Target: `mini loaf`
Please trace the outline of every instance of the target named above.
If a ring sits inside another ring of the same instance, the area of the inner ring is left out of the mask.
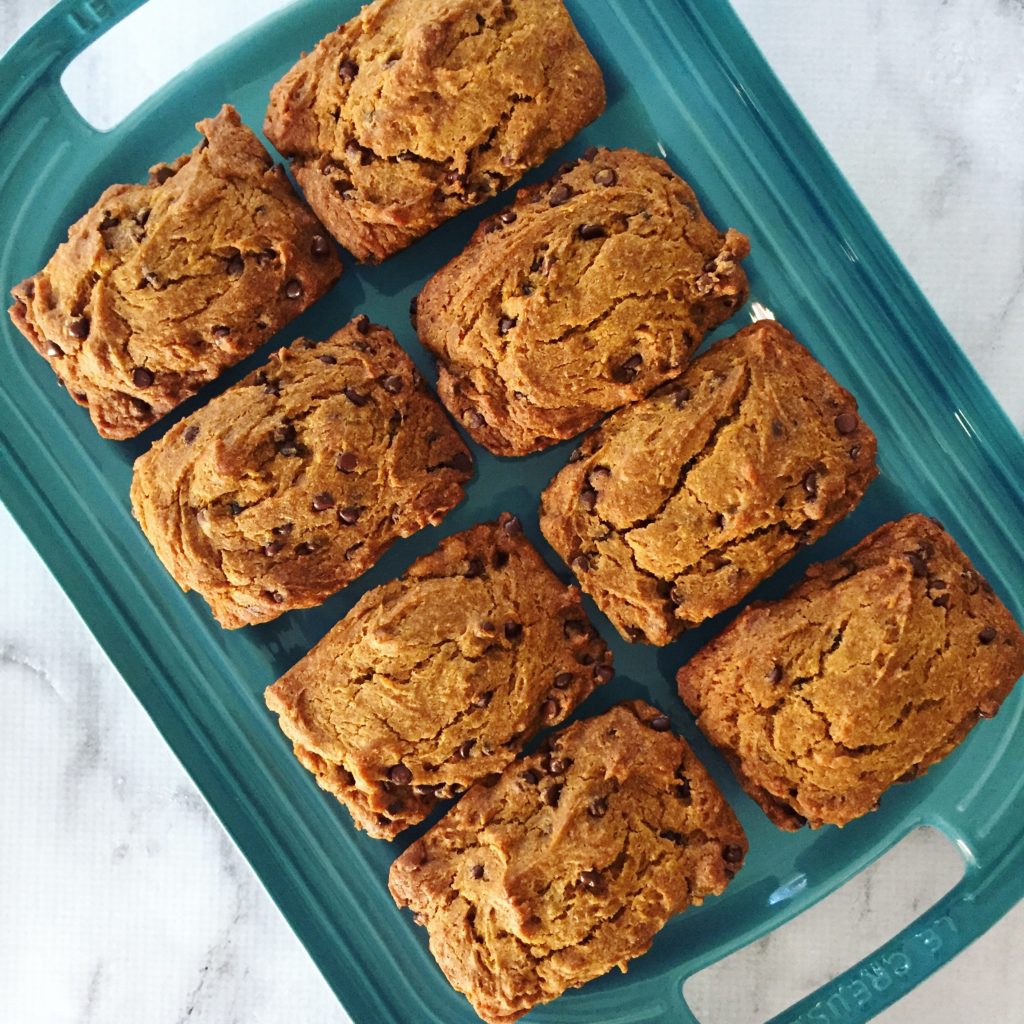
[[[758,584],[854,508],[877,473],[875,437],[858,416],[856,402],[777,322],[764,320],[719,343],[693,363],[684,376],[652,398],[616,413],[587,439],[543,494],[541,524],[545,536],[576,573],[581,584],[627,639],[664,645],[688,628],[737,603]]]
[[[137,435],[226,369],[251,353],[326,292],[341,273],[341,264],[326,231],[299,200],[286,177],[232,107],[225,106],[217,117],[196,125],[204,138],[191,154],[152,169],[147,185],[112,185],[76,224],[45,268],[13,289],[12,321],[52,367],[75,401],[87,408],[102,436],[121,440]]]
[[[361,317],[322,343],[302,339],[275,354],[267,364],[175,426],[136,462],[131,494],[134,514],[164,565],[184,590],[194,589],[206,599],[219,622],[228,629],[271,620],[288,610],[317,605],[371,567],[394,540],[440,521],[463,497],[463,485],[473,471],[469,452],[391,333]]]
[[[917,777],[956,748],[979,719],[994,716],[1024,669],[1024,637],[1013,618],[952,539],[934,520],[914,514],[882,527],[840,558],[810,568],[804,581],[777,603],[753,605],[678,672],[679,691],[703,731],[729,760],[742,785],[779,827],[789,830],[828,823],[842,825],[874,809],[888,786]]]
[[[264,127],[269,140],[292,161],[293,172],[310,203],[343,246],[362,261],[381,262],[452,217],[508,188],[604,110],[605,92],[601,74],[560,0],[376,0],[305,55],[273,89]]]
[[[747,297],[747,281],[739,261],[749,253],[748,239],[736,231],[720,232],[701,211],[692,189],[661,159],[626,150],[591,150],[548,183],[520,191],[514,205],[481,224],[465,251],[430,279],[417,300],[414,321],[422,343],[440,360],[439,394],[449,409],[478,442],[498,455],[525,455],[580,433],[612,410],[639,399],[681,373],[706,333],[730,317]]]
[[[534,1007],[611,970],[646,952],[656,934],[672,915],[723,891],[744,860],[748,844],[738,821],[689,747],[669,730],[669,719],[640,701],[621,704],[602,716],[576,723],[550,739],[540,752],[510,766],[496,782],[478,784],[440,822],[401,856],[391,868],[390,889],[399,906],[411,908],[428,932],[431,951],[452,985],[466,995],[481,1018],[491,1024],[513,1022]]]
[[[267,706],[277,714],[300,762],[316,775],[319,784],[348,807],[357,825],[376,837],[389,839],[425,818],[439,801],[458,795],[476,781],[505,768],[540,729],[562,721],[596,686],[612,678],[611,655],[585,618],[578,591],[561,584],[523,535],[518,518],[504,514],[497,523],[479,526],[445,540],[435,552],[416,561],[403,577],[367,593],[313,651],[266,692]]]

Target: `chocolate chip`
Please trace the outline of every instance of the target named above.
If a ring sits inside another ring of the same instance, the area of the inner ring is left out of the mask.
[[[567,689],[572,683],[574,677],[572,673],[566,672],[557,674],[552,684],[558,689]]]
[[[498,331],[500,336],[506,336],[513,328],[517,326],[518,319],[513,317],[504,316],[499,319],[498,326]]]
[[[485,421],[482,415],[475,410],[471,410],[466,413],[465,419],[468,426],[472,429],[478,429],[484,425]]]
[[[581,554],[572,559],[571,567],[577,575],[584,574],[590,571],[591,565],[590,561],[586,555]]]
[[[268,557],[272,557],[278,554],[283,549],[283,543],[275,540],[265,545],[263,549],[264,555]]]
[[[592,870],[588,870],[581,873],[579,881],[584,887],[593,892],[599,892],[603,887],[603,879],[600,873]]]
[[[531,282],[525,280],[521,289],[521,294],[525,297],[530,297],[534,292],[534,288]]]
[[[469,473],[472,469],[472,459],[468,453],[460,451],[455,454],[447,463],[447,467],[462,473]]]
[[[358,459],[356,455],[352,453],[341,453],[336,458],[335,464],[338,471],[345,473],[352,473],[356,468],[358,464]]]
[[[862,448],[860,445],[855,445],[850,448],[849,453],[850,457],[854,459],[858,458],[861,452]]]
[[[64,351],[59,345],[52,341],[47,341],[46,352],[50,358],[58,358],[64,356]]]
[[[546,805],[553,808],[558,806],[561,792],[563,787],[559,784],[554,784],[547,788],[543,795],[543,799]]]
[[[808,496],[812,498],[816,496],[818,492],[818,474],[813,470],[806,473],[802,481],[802,485]]]
[[[351,83],[355,78],[359,71],[359,65],[350,59],[345,59],[340,63],[338,71],[340,80],[345,83]]]
[[[504,625],[504,634],[507,640],[511,642],[515,642],[522,636],[523,630],[522,624],[514,620],[507,620]]]
[[[724,860],[730,864],[738,864],[743,860],[744,854],[742,847],[732,845],[728,845],[723,849],[722,854]]]
[[[388,394],[398,394],[404,389],[404,382],[401,376],[397,375],[389,375],[381,380],[381,385]]]
[[[475,745],[475,739],[467,739],[460,744],[456,749],[456,754],[460,759],[465,760],[469,758],[472,750]]]
[[[84,317],[78,317],[69,322],[67,328],[69,335],[78,340],[83,340],[88,337],[90,330],[90,321]]]
[[[554,718],[559,710],[559,706],[556,701],[549,699],[543,702],[540,708],[541,717],[547,719]]]
[[[613,669],[609,666],[603,665],[597,667],[594,671],[594,678],[596,683],[600,685],[607,683],[613,678],[614,674]]]
[[[517,516],[513,514],[503,513],[499,519],[499,523],[506,536],[514,537],[522,534],[522,526],[521,522]]]
[[[568,460],[570,464],[576,463],[583,460],[585,456],[581,447],[574,449],[570,455]]]
[[[478,557],[473,557],[468,560],[467,567],[464,573],[465,578],[476,578],[483,575],[485,567],[483,561]]]
[[[282,604],[285,599],[283,595],[275,591],[266,590],[262,592],[266,598],[276,604]]]
[[[132,377],[133,383],[137,388],[144,389],[150,387],[154,382],[155,378],[153,372],[145,367],[136,367],[133,371]]]
[[[506,225],[514,223],[517,219],[517,213],[513,210],[507,210],[502,212],[499,216],[501,222]]]
[[[341,523],[345,525],[351,526],[356,524],[360,518],[361,510],[356,507],[349,506],[338,510],[338,518]]]
[[[1000,707],[999,703],[993,700],[988,700],[980,703],[977,710],[979,717],[986,719],[994,718],[998,713]]]
[[[932,599],[933,605],[944,609],[948,609],[950,605],[950,595],[947,593],[939,595],[941,596]]]
[[[263,390],[265,394],[271,395],[276,397],[280,395],[280,381],[276,380],[270,380],[264,382]]]
[[[606,232],[602,225],[587,223],[580,226],[578,230],[578,234],[581,240],[594,240],[606,237]]]
[[[664,715],[658,715],[647,722],[650,728],[658,732],[664,732],[669,730],[671,724],[669,718]]]
[[[230,514],[234,517],[240,515],[243,510],[243,506],[235,501],[230,502]]]
[[[572,195],[572,190],[568,185],[563,183],[558,185],[553,188],[549,195],[549,200],[550,206],[555,207],[559,206],[567,202]]]
[[[765,678],[771,684],[777,684],[783,679],[783,668],[778,662],[774,662],[771,667],[766,673]]]
[[[838,432],[842,435],[848,435],[852,433],[857,429],[859,421],[856,415],[850,412],[844,412],[835,417],[835,426]]]
[[[291,279],[285,286],[285,296],[289,299],[296,300],[302,297],[303,293],[303,287],[301,282],[297,279]]]
[[[331,248],[327,238],[321,234],[314,234],[311,240],[310,251],[314,258],[321,259],[329,255]]]
[[[580,505],[586,511],[593,511],[596,507],[598,496],[596,491],[590,488],[586,488],[580,494]]]
[[[213,327],[212,332],[213,336],[220,338],[228,336],[231,332],[231,327],[224,325],[218,325]]]
[[[906,552],[906,557],[911,565],[914,577],[926,577],[928,574],[928,567],[926,562],[921,556],[920,552]]]
[[[183,432],[183,439],[185,444],[189,445],[193,444],[199,434],[199,427],[190,424]]]
[[[598,154],[598,148],[595,146],[590,146],[582,153],[582,159],[587,162],[592,162]]]
[[[312,545],[307,542],[304,542],[297,545],[294,550],[297,557],[306,557],[314,553]]]
[[[990,645],[997,635],[997,632],[995,628],[988,624],[978,635],[978,640],[983,645]]]
[[[478,880],[482,879],[484,875],[484,867],[480,864],[474,864],[470,870],[470,874],[473,879]]]
[[[690,389],[684,386],[674,392],[673,397],[674,406],[678,409],[682,409],[692,396]]]
[[[244,267],[244,260],[240,254],[237,254],[230,258],[225,269],[230,276],[237,276],[243,273]]]
[[[595,818],[600,818],[604,817],[608,809],[607,799],[604,797],[597,797],[588,806],[587,811],[588,815]]]
[[[643,363],[643,357],[639,354],[633,356],[628,359],[615,371],[613,375],[616,380],[623,383],[630,383],[636,379]]]
[[[324,354],[317,357],[320,362],[326,365],[337,365],[337,360],[335,356],[330,354]]]
[[[593,177],[594,183],[605,187],[614,186],[617,182],[617,174],[612,168],[602,168],[595,173]]]
[[[272,535],[285,537],[290,536],[293,530],[293,523],[286,523],[272,529]]]
[[[361,314],[354,322],[355,328],[359,334],[364,336],[368,335],[371,327],[371,323],[369,319],[365,314]]]
[[[326,511],[334,507],[335,502],[333,496],[328,492],[322,492],[315,495],[312,501],[312,507],[315,512],[321,512]]]
[[[410,769],[403,764],[397,764],[389,770],[388,775],[390,780],[399,785],[408,785],[412,780],[412,773]]]
[[[363,407],[368,403],[369,399],[366,395],[361,394],[350,387],[343,388],[343,393],[348,400],[357,407]]]

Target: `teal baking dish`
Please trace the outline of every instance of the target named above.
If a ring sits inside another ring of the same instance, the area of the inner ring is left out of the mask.
[[[104,442],[56,386],[51,372],[4,318],[0,332],[0,495],[247,858],[357,1024],[468,1024],[477,1018],[432,963],[421,930],[393,906],[384,884],[396,848],[355,833],[345,813],[296,762],[262,702],[262,689],[296,661],[369,588],[396,575],[445,536],[507,509],[520,513],[532,538],[556,565],[537,530],[537,494],[567,458],[568,445],[523,460],[498,460],[481,451],[468,499],[443,525],[398,544],[368,575],[321,607],[234,634],[219,629],[198,597],[180,594],[130,519],[128,492],[132,462],[174,417],[131,443]],[[860,205],[726,3],[697,0],[567,0],[573,16],[607,74],[609,111],[531,178],[538,180],[592,143],[661,151],[694,184],[714,219],[750,234],[752,298],[774,312],[857,397],[879,440],[881,475],[856,513],[754,594],[776,596],[812,561],[835,555],[884,521],[915,509],[940,517],[1020,619],[1024,617],[1024,444]],[[674,694],[673,673],[724,621],[724,616],[662,650],[624,645],[591,604],[589,609],[615,653],[619,676],[580,709],[590,715],[625,697],[643,697],[663,708],[704,759],[741,817],[752,844],[747,865],[725,895],[672,921],[627,976],[611,975],[532,1013],[531,1022],[696,1022],[681,995],[684,979],[820,900],[922,823],[942,829],[965,854],[965,877],[948,895],[875,953],[773,1020],[790,1024],[866,1022],[978,937],[1024,895],[1023,696],[1018,692],[943,765],[886,796],[879,811],[845,828],[793,835],[780,834],[739,790],[721,759],[704,742]],[[312,42],[357,11],[357,0],[297,0],[193,65],[110,132],[97,132],[78,115],[59,84],[66,64],[143,0],[63,0],[0,60],[0,286],[4,290],[40,267],[74,221],[109,182],[142,179],[150,165],[192,148],[195,122],[230,100],[252,127],[260,125],[270,85]],[[392,327],[430,381],[436,375],[408,324],[408,303],[430,273],[456,253],[495,203],[449,224],[379,268],[348,267],[339,285],[272,344],[303,334],[323,336],[358,311]],[[182,415],[266,358],[265,349],[184,406]],[[723,332],[746,323],[749,306]]]

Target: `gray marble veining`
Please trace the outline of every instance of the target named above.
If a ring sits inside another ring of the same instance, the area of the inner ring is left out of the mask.
[[[0,1019],[11,1024],[122,1024],[139,1021],[179,1024],[343,1024],[347,1019],[306,955],[155,731],[5,512],[1,511],[0,690],[5,698],[0,733]],[[790,90],[944,319],[1019,427],[1024,427],[1024,176],[1024,12],[1023,0],[862,0],[736,0],[736,6]],[[850,933],[872,926],[891,933],[924,905],[921,881],[939,877],[940,854],[920,836],[890,873],[866,873],[843,894],[843,902],[802,932],[773,935],[754,949],[742,972],[699,993],[706,1024],[744,1024],[784,1005],[784,997],[812,987],[851,961]],[[1024,908],[1019,908],[957,961],[882,1017],[883,1024],[935,1024],[971,1019],[1016,1024],[1024,998]],[[0,50],[50,5],[48,0],[0,0]],[[207,5],[210,23],[230,19],[236,2]],[[94,68],[97,91],[106,88],[102,65]]]

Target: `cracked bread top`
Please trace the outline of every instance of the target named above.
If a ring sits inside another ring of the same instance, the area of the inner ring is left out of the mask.
[[[421,341],[440,360],[439,395],[453,414],[480,444],[499,455],[526,455],[584,431],[612,410],[639,399],[682,372],[706,333],[727,319],[747,298],[747,280],[739,262],[750,252],[747,238],[732,229],[723,234],[703,215],[692,189],[663,160],[627,149],[590,151],[548,183],[519,191],[515,205],[482,223],[466,249],[428,282],[417,300],[414,319]]]
[[[200,592],[225,628],[269,621],[289,610],[317,605],[372,566],[393,541],[439,521],[464,497],[463,485],[472,473],[471,455],[391,332],[360,317],[322,343],[301,339],[274,354],[268,363],[176,425],[136,462],[131,491],[133,512],[164,565],[183,589]]]
[[[744,860],[748,844],[739,822],[689,747],[669,730],[669,719],[645,702],[622,703],[602,716],[578,722],[552,737],[541,751],[510,766],[493,785],[479,784],[391,866],[390,889],[399,906],[411,908],[428,932],[431,951],[453,986],[467,996],[477,1013],[491,1024],[513,1022],[534,1007],[611,970],[646,952],[655,935],[672,915],[723,891]]]
[[[581,584],[627,639],[666,645],[688,627],[731,607],[793,556],[800,547],[817,539],[857,505],[876,473],[876,439],[857,414],[857,403],[785,329],[773,321],[762,321],[711,347],[682,377],[654,397],[616,413],[587,438],[543,494],[541,524],[545,536],[576,573]]]
[[[301,59],[273,89],[264,128],[269,139],[287,158],[308,200],[338,240],[361,261],[380,262],[450,218],[508,188],[604,110],[605,93],[602,75],[560,0],[375,0]]]
[[[810,568],[805,579],[779,602],[753,605],[678,672],[679,692],[705,734],[729,759],[742,785],[775,823],[784,829],[846,823],[875,808],[888,786],[914,778],[952,751],[980,718],[994,716],[1024,669],[1024,637],[1011,615],[950,536],[933,520],[912,514],[880,528],[840,558]]]
[[[348,807],[356,824],[375,837],[389,839],[424,819],[440,800],[457,796],[477,780],[504,769],[540,729],[561,722],[599,684],[612,679],[611,655],[585,617],[578,590],[562,585],[524,536],[518,519],[505,513],[496,523],[480,525],[445,540],[436,551],[416,561],[401,578],[368,592],[311,653],[265,692],[268,706],[275,711],[301,762]]]
[[[112,185],[76,224],[45,268],[13,289],[12,320],[52,368],[75,401],[87,408],[100,435],[121,440],[137,435],[226,369],[251,353],[328,290],[341,273],[341,263],[326,231],[298,198],[287,179],[233,108],[225,106],[217,116],[196,125],[204,138],[193,151],[172,164],[153,167],[146,185]]]

